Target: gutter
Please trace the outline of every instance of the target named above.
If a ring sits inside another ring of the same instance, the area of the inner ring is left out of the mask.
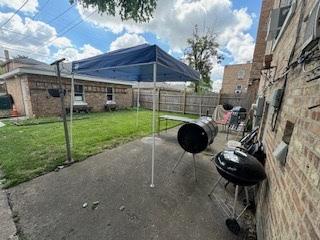
[[[0,75],[0,79],[4,80],[13,77],[17,75],[29,74],[40,75],[52,76],[56,76],[56,73],[53,71],[40,70],[36,69],[32,69],[24,67],[19,67],[7,73]],[[92,77],[88,76],[75,74],[74,77],[77,80],[82,80],[87,81],[98,82],[116,84],[132,86],[134,85],[134,83],[129,81],[114,80],[110,79]],[[61,72],[61,77],[66,78],[72,78],[72,74],[70,73],[65,73]]]

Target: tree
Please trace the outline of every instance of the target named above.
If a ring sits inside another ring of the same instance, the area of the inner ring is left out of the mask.
[[[194,28],[192,37],[187,39],[188,46],[184,51],[186,62],[200,73],[200,81],[192,85],[194,86],[195,92],[206,92],[212,90],[212,83],[210,77],[211,70],[212,70],[215,63],[220,63],[223,58],[218,52],[219,45],[216,40],[216,35],[211,32],[212,31],[206,30],[203,34],[199,34],[197,24]]]
[[[150,20],[155,9],[157,4],[157,0],[78,0],[85,8],[92,7],[98,7],[99,13],[106,13],[114,16],[117,14],[119,14],[122,20],[127,20],[131,19],[137,22],[146,22]],[[69,0],[71,4],[77,0]]]

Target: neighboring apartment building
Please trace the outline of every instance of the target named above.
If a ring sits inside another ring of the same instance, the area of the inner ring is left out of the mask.
[[[224,73],[223,78],[222,87],[220,91],[221,94],[235,95],[239,95],[247,92],[248,87],[249,77],[252,63],[247,63],[245,64],[226,65],[224,68]]]
[[[224,104],[228,103],[234,106],[241,106],[249,110],[251,106],[248,102],[247,95],[248,85],[249,81],[249,77],[252,64],[250,62],[245,64],[226,65],[224,69],[224,73],[223,78],[222,87],[220,91],[220,104]]]
[[[261,99],[265,98],[264,109],[260,127],[260,135],[267,153],[266,170],[268,178],[260,186],[257,197],[257,227],[258,239],[320,239],[320,59],[320,45],[319,41],[320,31],[320,0],[264,0],[265,6],[272,3],[273,9],[270,15],[269,33],[267,38],[265,54],[269,59],[264,65],[260,78],[258,95]],[[267,16],[263,13],[261,19]]]
[[[49,95],[48,89],[58,89],[58,83],[55,68],[44,63],[38,62],[32,59],[23,59],[23,63],[18,59],[6,61],[2,66],[9,71],[0,76],[0,80],[4,81],[6,86],[6,90],[8,94],[12,95],[15,105],[19,115],[31,117],[58,115],[61,113],[60,106],[60,102],[59,98],[55,98]],[[105,110],[105,105],[107,101],[115,101],[118,108],[132,107],[132,84],[128,82],[77,75],[74,78],[75,84],[74,92],[75,90],[74,106],[78,107],[82,105],[95,112]],[[70,106],[71,94],[71,83],[70,64],[62,64],[62,75],[63,86],[66,90],[66,99],[65,97],[66,106]]]

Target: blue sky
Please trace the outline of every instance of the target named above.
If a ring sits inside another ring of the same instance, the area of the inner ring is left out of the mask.
[[[197,24],[200,29],[209,28],[217,33],[217,39],[220,45],[220,49],[226,58],[222,64],[216,66],[212,74],[213,81],[221,79],[224,64],[228,64],[245,62],[251,60],[253,51],[259,17],[261,1],[251,0],[199,0],[195,1],[189,0],[158,0],[158,6],[153,20],[146,24],[137,24],[131,21],[122,23],[118,17],[112,17],[98,14],[94,9],[86,9],[79,5],[75,5],[70,8],[69,0],[31,0],[8,22],[2,26],[26,0],[0,0],[0,57],[3,57],[3,49],[7,47],[13,56],[18,54],[25,55],[49,62],[60,56],[66,57],[69,61],[94,55],[111,50],[145,42],[158,45],[177,58],[181,58],[187,37],[192,33],[193,26]]]

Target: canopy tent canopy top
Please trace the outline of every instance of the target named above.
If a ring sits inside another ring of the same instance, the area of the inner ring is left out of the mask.
[[[108,78],[120,80],[143,82],[154,82],[153,101],[153,111],[152,130],[153,134],[152,155],[152,160],[151,187],[154,187],[154,170],[155,148],[155,122],[156,96],[155,92],[156,82],[177,82],[198,81],[200,77],[199,73],[190,67],[168,54],[156,45],[143,44],[134,47],[122,49],[110,52],[93,57],[77,61],[72,62],[72,74],[87,75],[95,77]],[[137,99],[137,105],[139,108],[138,101]]]
[[[99,55],[94,57],[72,62],[72,72],[78,74],[122,80],[131,81],[152,82],[154,81],[153,70],[153,65],[156,64],[156,82],[177,82],[198,81],[200,76],[198,72],[170,55],[156,45],[143,44],[137,46],[118,50]]]

